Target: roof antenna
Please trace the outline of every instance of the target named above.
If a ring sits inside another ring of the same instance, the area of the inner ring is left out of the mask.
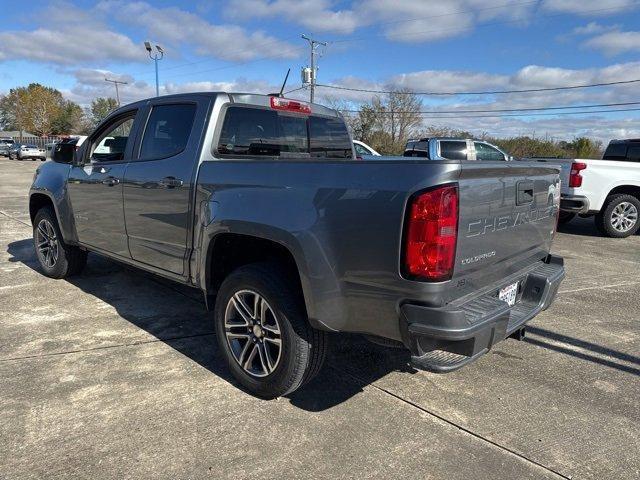
[[[283,92],[285,88],[290,72],[290,68],[289,68],[286,75],[280,91],[278,95],[279,97],[283,97]]]

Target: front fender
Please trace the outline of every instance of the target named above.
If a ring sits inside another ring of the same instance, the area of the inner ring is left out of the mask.
[[[67,192],[67,181],[71,165],[64,164],[48,161],[39,166],[36,171],[29,193],[31,221],[36,214],[32,209],[33,199],[34,195],[45,195],[51,202],[55,211],[59,227],[65,243],[70,244],[77,244],[77,236],[72,208]]]

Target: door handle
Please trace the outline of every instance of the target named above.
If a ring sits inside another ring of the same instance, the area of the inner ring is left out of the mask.
[[[177,188],[182,186],[183,185],[183,181],[174,177],[170,176],[168,176],[159,181],[158,184],[163,187],[168,188]]]
[[[102,181],[102,184],[109,186],[114,186],[120,183],[120,180],[117,178],[110,176],[108,177]]]

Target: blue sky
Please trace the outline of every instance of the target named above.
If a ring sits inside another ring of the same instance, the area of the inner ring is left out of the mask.
[[[155,94],[153,65],[142,45],[145,39],[161,45],[167,54],[160,64],[161,93],[207,90],[273,91],[291,67],[290,88],[299,87],[299,68],[308,63],[308,45],[299,36],[304,32],[329,43],[321,52],[319,83],[377,90],[399,87],[422,91],[453,91],[521,89],[640,79],[640,0],[391,0],[231,0],[192,2],[106,0],[99,2],[26,2],[17,10],[14,2],[0,1],[5,17],[0,30],[0,92],[34,81],[58,88],[68,98],[87,106],[95,96],[114,96],[113,86],[103,81],[105,76],[129,82],[120,91],[125,103]],[[425,125],[437,124],[503,136],[522,134],[549,135],[563,139],[586,134],[606,140],[613,137],[640,136],[640,111],[589,115],[470,118],[425,119]],[[619,86],[548,93],[474,96],[423,97],[424,109],[521,108],[628,102],[640,102],[640,83]],[[370,94],[318,88],[320,101],[362,102],[370,99]],[[307,91],[293,93],[304,99]]]

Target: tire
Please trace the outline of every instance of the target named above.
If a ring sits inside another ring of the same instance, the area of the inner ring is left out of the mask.
[[[575,213],[560,211],[558,223],[562,225],[568,223],[575,218],[576,214]]]
[[[598,230],[605,235],[614,238],[626,238],[636,233],[640,227],[640,201],[637,197],[626,194],[614,194],[607,198],[601,211],[595,217],[595,223]]]
[[[51,278],[60,279],[65,278],[80,273],[86,264],[87,256],[87,252],[73,246],[67,245],[64,241],[60,232],[55,214],[52,207],[49,206],[41,208],[37,213],[33,223],[33,232],[34,246],[41,269],[45,275]],[[46,241],[47,245],[43,247],[42,244]]]
[[[275,398],[291,393],[310,380],[318,373],[326,356],[327,334],[311,327],[306,315],[302,296],[292,284],[290,277],[274,263],[257,263],[238,268],[225,279],[218,292],[214,311],[217,342],[233,376],[247,391],[256,396],[267,399]],[[251,305],[266,305],[262,309]],[[256,315],[256,310],[264,313]],[[256,294],[259,299],[256,304]]]

